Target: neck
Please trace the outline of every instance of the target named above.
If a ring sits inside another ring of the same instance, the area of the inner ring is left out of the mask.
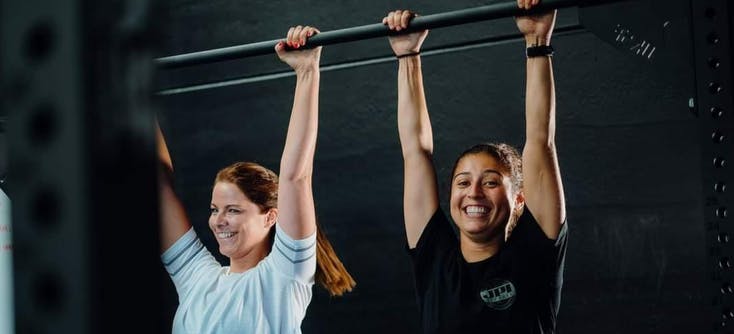
[[[238,257],[230,257],[230,273],[241,273],[246,271],[254,267],[268,255],[269,251],[267,248],[267,242],[263,242],[242,256]]]
[[[460,246],[462,254],[465,260],[470,263],[482,261],[497,254],[504,243],[504,233],[496,236],[488,240],[477,241],[468,236],[467,236],[462,233],[460,236]]]

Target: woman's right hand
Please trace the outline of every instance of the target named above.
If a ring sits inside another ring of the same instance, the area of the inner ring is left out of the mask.
[[[390,36],[389,39],[390,44],[396,56],[420,52],[421,45],[427,36],[429,30],[424,30],[412,33],[400,35]],[[396,10],[388,13],[383,19],[382,23],[388,26],[390,30],[398,32],[407,28],[410,22],[410,21],[418,15],[408,10]]]

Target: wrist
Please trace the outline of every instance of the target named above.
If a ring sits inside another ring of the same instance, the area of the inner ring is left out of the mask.
[[[400,57],[400,56],[409,54],[420,53],[421,51],[421,46],[419,45],[415,45],[407,47],[392,47],[392,44],[391,46],[393,51],[396,57]]]
[[[398,64],[403,65],[403,64],[411,66],[420,66],[421,62],[420,52],[415,54],[413,54],[398,56],[396,56],[397,61],[398,59]]]
[[[305,66],[294,69],[295,72],[298,77],[304,76],[308,76],[319,73],[319,66],[317,65],[308,65],[310,66]]]
[[[410,52],[399,53],[401,54],[396,54],[396,58],[398,59],[409,58],[419,58],[420,56],[420,51],[408,51]]]
[[[527,34],[529,35],[525,35],[526,47],[546,46],[550,45],[550,36],[543,36],[532,34]]]
[[[526,48],[526,56],[529,60],[531,58],[542,57],[552,57],[554,53],[554,48],[550,45],[539,45],[537,46],[530,46]]]

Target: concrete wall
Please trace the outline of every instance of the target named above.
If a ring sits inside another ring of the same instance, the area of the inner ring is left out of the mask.
[[[554,37],[558,122],[557,143],[566,194],[570,236],[559,328],[563,333],[693,333],[707,325],[704,295],[705,230],[701,215],[701,185],[697,129],[688,105],[690,83],[668,80],[649,65],[638,62],[589,33]],[[305,333],[417,333],[417,312],[402,222],[402,165],[396,122],[396,62],[324,73],[321,80],[320,129],[313,184],[318,219],[358,284],[354,292],[342,298],[331,298],[318,286],[302,328]],[[291,105],[295,79],[287,78],[158,98],[162,122],[176,166],[177,184],[194,226],[210,250],[216,253],[216,244],[206,225],[212,179],[218,169],[237,160],[254,160],[277,171]],[[439,180],[445,181],[457,153],[476,142],[501,140],[518,145],[523,143],[524,45],[519,41],[493,47],[424,58],[423,67],[428,105],[434,128],[435,159]],[[328,30],[378,22],[389,9],[408,8],[427,14],[486,4],[480,1],[296,1],[167,0],[160,56],[273,39],[283,36],[290,25],[307,24]],[[287,70],[273,55],[159,73],[160,88]],[[516,31],[512,19],[505,19],[431,31],[424,48]],[[386,38],[324,47],[322,65],[391,53]],[[556,26],[572,25],[578,22],[575,9],[561,12]],[[168,298],[171,319],[176,306],[175,292],[169,282]],[[442,194],[446,194],[446,182],[441,183]]]

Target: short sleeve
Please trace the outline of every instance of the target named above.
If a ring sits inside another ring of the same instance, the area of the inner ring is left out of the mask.
[[[561,251],[565,248],[568,230],[567,223],[564,221],[559,232],[558,238],[554,240],[547,237],[538,223],[530,211],[526,208],[520,217],[516,226],[512,231],[508,243],[512,243],[523,248],[530,248],[542,250],[544,253],[550,250]]]
[[[204,271],[214,270],[218,270],[221,266],[201,242],[193,228],[191,228],[182,236],[168,249],[161,256],[162,261],[174,284],[179,295],[182,297],[186,295],[197,277],[201,277]]]
[[[276,231],[274,244],[270,256],[275,267],[278,271],[293,279],[305,284],[313,284],[316,268],[316,251],[317,235],[315,233],[305,239],[295,240],[291,238],[280,228],[279,224],[275,224]]]
[[[411,258],[416,281],[416,287],[419,293],[425,290],[428,278],[440,274],[444,268],[443,266],[447,261],[451,261],[455,253],[449,250],[458,249],[458,240],[451,225],[442,209],[438,208],[427,224],[420,236],[415,248],[407,249]]]
[[[557,311],[560,300],[560,289],[563,284],[563,275],[567,248],[568,230],[568,222],[564,221],[559,232],[557,239],[554,240],[547,237],[535,219],[530,211],[526,209],[521,216],[516,227],[513,231],[508,242],[523,258],[543,268],[550,275],[551,285],[558,289],[554,298],[554,303]]]
[[[420,236],[415,248],[408,248],[409,254],[414,258],[419,257],[430,256],[432,252],[435,252],[437,247],[447,247],[456,246],[458,242],[456,235],[453,230],[450,223],[442,209],[438,208],[429,221]]]

